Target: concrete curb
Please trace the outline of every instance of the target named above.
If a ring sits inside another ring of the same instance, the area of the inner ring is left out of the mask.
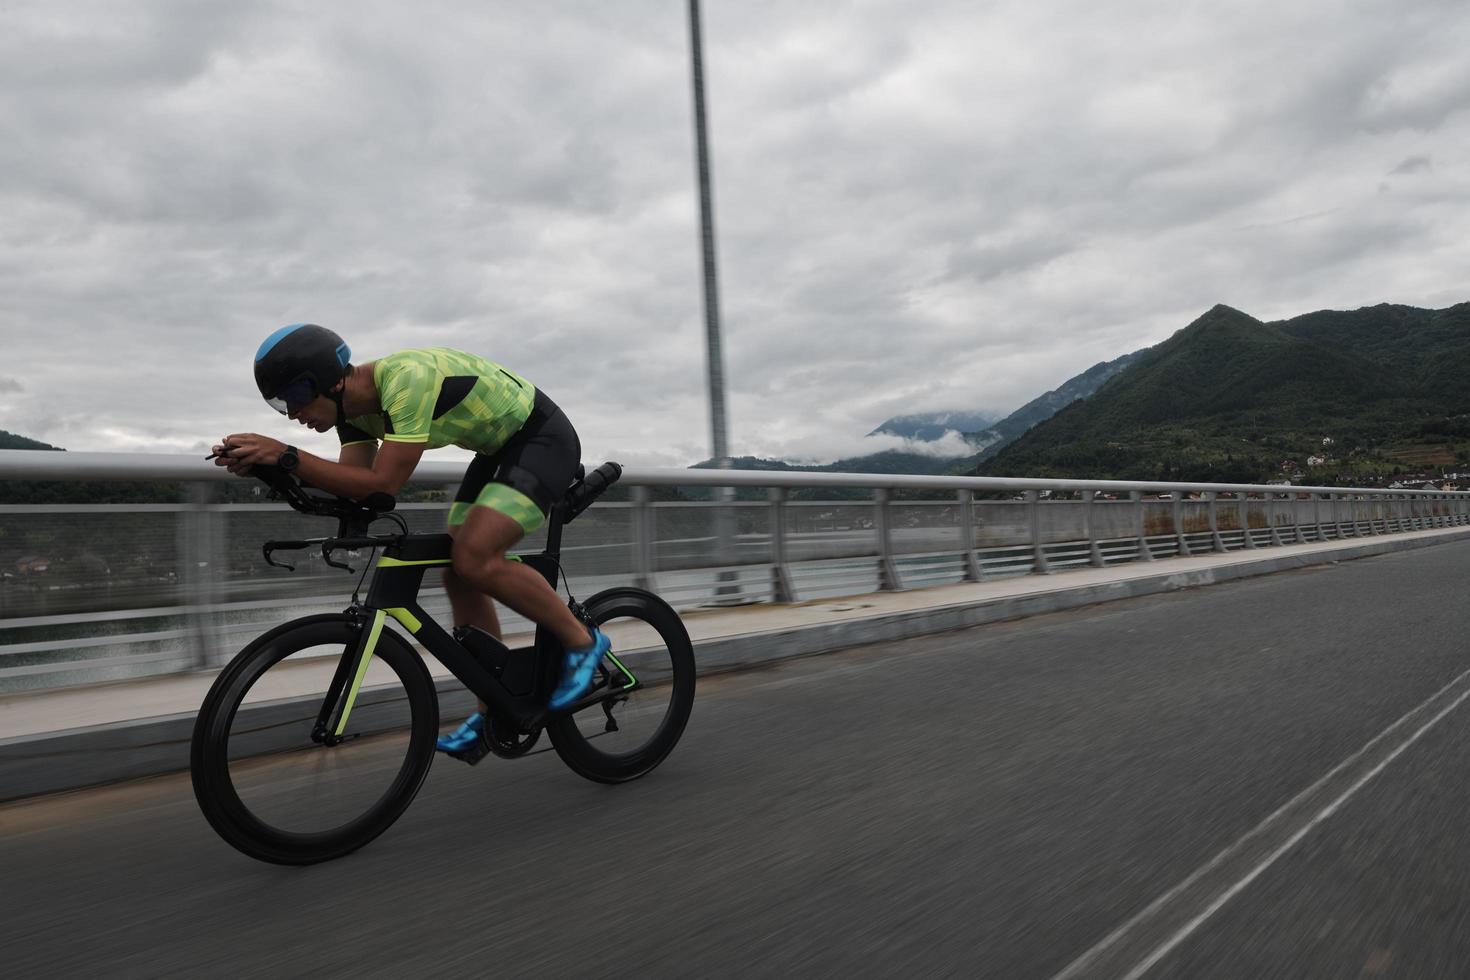
[[[1066,586],[1065,573],[1045,580],[1050,588],[1031,593],[960,602],[899,612],[854,617],[849,620],[698,641],[696,648],[700,674],[728,672],[791,659],[1077,608],[1083,606],[1198,587],[1288,570],[1416,549],[1470,539],[1470,529],[1431,537],[1387,537],[1306,554],[1262,554],[1249,560],[1188,570],[1143,575],[1119,581]],[[186,713],[0,740],[0,802],[188,769],[194,714]],[[468,709],[473,698],[452,678],[439,683],[442,717],[451,718]]]
[[[1470,529],[1461,534],[1439,536],[1433,539],[1391,539],[1307,555],[1278,555],[1247,562],[1143,576],[1102,584],[1085,584],[1021,595],[935,606],[924,609],[864,617],[838,623],[811,625],[795,630],[758,633],[703,641],[698,648],[701,674],[749,668],[784,659],[829,653],[860,646],[906,639],[1078,608],[1084,606],[1199,587],[1306,567],[1381,555],[1470,539]]]

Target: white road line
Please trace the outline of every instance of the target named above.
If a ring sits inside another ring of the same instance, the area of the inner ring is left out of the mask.
[[[1051,980],[1070,980],[1080,975],[1100,956],[1143,922],[1165,907],[1174,898],[1242,849],[1248,842],[1266,832],[1279,818],[1344,770],[1358,761],[1378,744],[1456,685],[1470,676],[1467,669],[1416,706],[1327,773],[1273,812],[1248,832],[1133,916],[1055,975]],[[1470,695],[1469,689],[1394,749],[1389,755],[1344,793],[1317,814],[1285,843],[1151,954],[1126,976],[1125,980],[1135,980],[1145,972],[1324,819],[1332,814],[1351,796]]]

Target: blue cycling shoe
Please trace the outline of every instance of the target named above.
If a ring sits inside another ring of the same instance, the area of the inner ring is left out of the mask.
[[[485,714],[477,712],[471,715],[454,732],[439,737],[436,744],[437,750],[452,754],[464,752],[477,744],[484,730]]]
[[[548,706],[552,710],[559,710],[568,706],[586,694],[592,685],[596,669],[603,657],[610,649],[610,641],[602,631],[595,629],[592,632],[593,642],[585,648],[565,651],[561,681],[551,697]]]

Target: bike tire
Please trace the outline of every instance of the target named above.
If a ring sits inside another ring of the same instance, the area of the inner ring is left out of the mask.
[[[286,744],[271,747],[266,756],[250,756],[246,764],[275,760],[305,760],[310,752],[334,752],[334,748],[311,742],[310,731],[324,693],[298,698],[269,700],[270,686],[261,683],[261,700],[242,713],[241,706],[268,671],[295,653],[321,647],[352,650],[365,623],[343,614],[304,617],[274,628],[248,644],[219,674],[200,708],[191,742],[191,774],[195,796],[208,822],[227,843],[253,858],[276,864],[305,865],[341,857],[372,841],[396,821],[420,789],[432,762],[438,725],[438,702],[434,685],[419,655],[391,629],[381,631],[373,659],[387,665],[402,691],[391,685],[378,710],[391,732],[407,709],[407,740],[401,763],[388,779],[389,765],[372,778],[388,782],[386,790],[356,816],[326,830],[302,832],[275,825],[242,800],[237,769],[242,766],[242,757],[230,758],[232,728],[241,741],[238,752],[252,751],[249,739],[272,728],[269,737]],[[292,715],[291,723],[250,728],[252,712],[270,711]],[[371,723],[364,698],[348,720],[352,726]],[[396,758],[399,734],[369,733],[387,743]],[[319,683],[320,669],[309,683]]]
[[[693,704],[696,682],[695,660],[689,636],[677,613],[665,601],[644,590],[629,587],[611,589],[593,596],[584,605],[591,619],[600,626],[614,620],[636,620],[643,624],[645,641],[638,649],[618,655],[647,661],[636,669],[641,676],[657,678],[651,689],[664,699],[653,710],[662,714],[653,722],[649,736],[633,745],[619,745],[615,751],[599,747],[600,736],[587,730],[596,726],[603,713],[597,705],[553,719],[546,728],[556,752],[567,766],[583,777],[600,783],[620,783],[643,776],[660,764],[675,747],[686,726]]]

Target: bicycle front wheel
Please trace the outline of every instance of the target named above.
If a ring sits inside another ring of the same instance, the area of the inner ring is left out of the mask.
[[[618,588],[599,593],[585,603],[586,610],[599,627],[610,627],[615,647],[602,661],[584,708],[552,720],[546,729],[559,756],[572,770],[591,780],[608,783],[624,782],[646,774],[666,758],[681,736],[691,712],[696,682],[695,662],[689,636],[675,610],[652,593],[633,588]]]
[[[287,623],[252,642],[220,674],[206,698],[196,722],[190,753],[194,792],[205,817],[224,840],[251,857],[280,864],[309,864],[345,855],[374,839],[396,820],[417,793],[431,764],[438,724],[437,696],[428,672],[414,651],[392,631],[383,628],[344,725],[337,726],[351,683],[342,681],[344,657],[355,667],[354,652],[368,624],[344,615],[323,615]]]

